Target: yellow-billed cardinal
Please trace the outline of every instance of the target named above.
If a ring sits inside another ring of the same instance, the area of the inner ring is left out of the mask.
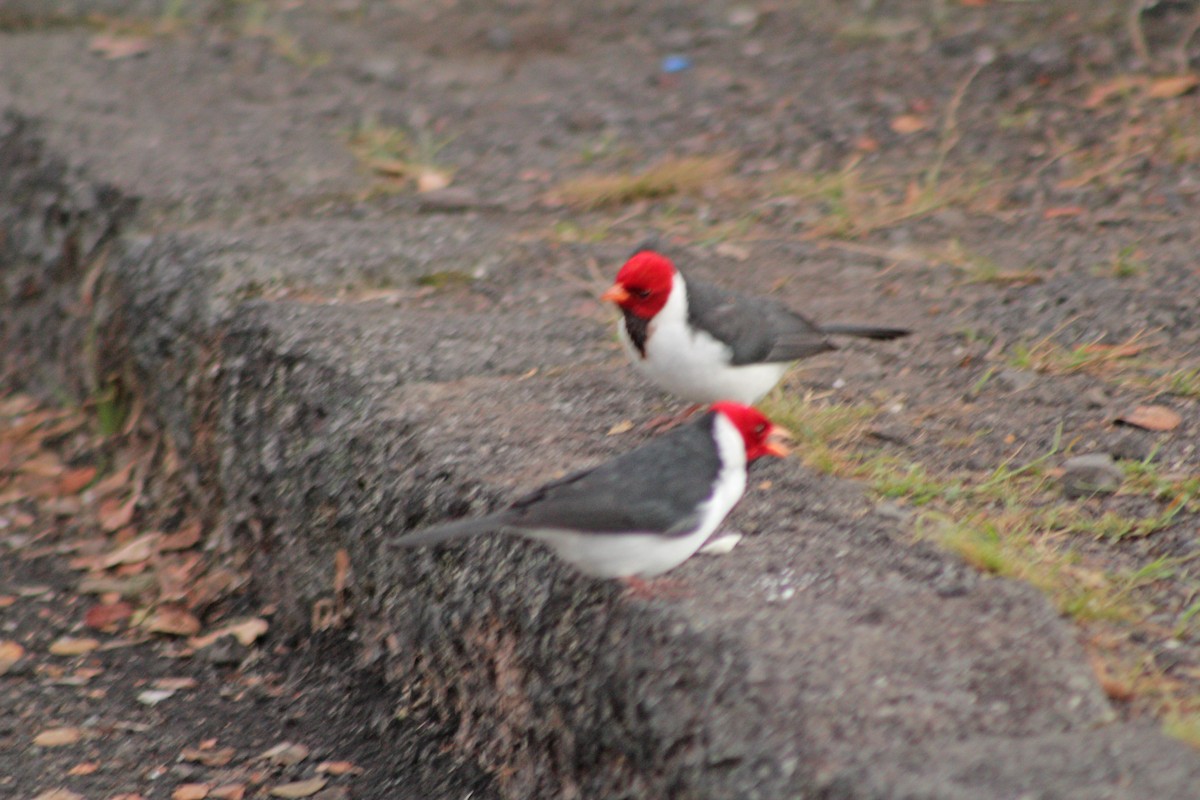
[[[652,250],[640,250],[620,268],[614,284],[601,297],[616,304],[623,314],[618,333],[631,360],[645,375],[665,390],[692,403],[707,404],[726,399],[751,405],[769,392],[783,377],[791,362],[836,348],[827,338],[828,334],[888,340],[909,334],[907,329],[848,324],[817,325],[774,300],[738,294],[704,282],[685,278],[670,259]]]
[[[715,404],[710,412],[613,460],[549,483],[490,515],[438,525],[393,541],[398,546],[434,545],[462,537],[492,532],[514,533],[549,545],[561,558],[591,576],[626,579],[632,587],[643,583],[637,578],[657,575],[676,567],[702,547],[745,492],[747,463],[765,455],[784,456],[788,450],[775,439],[788,435],[754,408],[728,402]]]

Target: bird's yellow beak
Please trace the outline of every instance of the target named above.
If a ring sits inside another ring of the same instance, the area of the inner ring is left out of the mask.
[[[627,289],[621,284],[614,284],[601,295],[600,299],[604,301],[609,301],[619,306],[623,305],[631,299],[631,296]]]
[[[777,425],[773,425],[764,448],[768,454],[777,457],[785,457],[789,455],[791,451],[781,440],[790,440],[794,438],[790,431]]]

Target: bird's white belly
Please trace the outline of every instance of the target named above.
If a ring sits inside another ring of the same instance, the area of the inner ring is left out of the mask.
[[[684,326],[670,325],[655,326],[653,322],[647,341],[645,357],[634,348],[621,325],[621,337],[632,360],[639,370],[666,391],[692,403],[708,404],[724,400],[753,404],[769,392],[782,378],[790,365],[786,363],[769,363],[734,366],[730,364],[731,352],[726,345],[702,331],[694,331]]]
[[[744,443],[740,434],[726,418],[719,415],[713,427],[722,463],[709,500],[700,507],[698,525],[693,531],[676,535],[632,532],[609,533],[577,531],[558,529],[516,531],[525,537],[546,543],[562,558],[586,574],[601,578],[650,577],[664,573],[687,560],[704,544],[742,497],[746,483]]]
[[[599,578],[617,578],[633,576],[649,577],[661,574],[681,564],[697,551],[711,533],[702,529],[689,534],[672,537],[649,533],[583,533],[562,530],[526,531],[523,535],[548,544],[559,557],[573,565],[583,573]]]

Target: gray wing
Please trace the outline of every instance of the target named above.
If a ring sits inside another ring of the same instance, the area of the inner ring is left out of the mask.
[[[835,349],[820,329],[804,317],[773,300],[739,294],[707,283],[685,278],[688,292],[689,320],[693,325],[703,329],[731,348],[733,365],[771,362],[790,362]]]
[[[696,421],[681,427],[615,459],[591,469],[575,473],[545,486],[514,502],[503,515],[507,526],[519,528],[566,528],[583,531],[613,533],[631,532],[686,533],[694,529],[699,520],[697,507],[710,496],[720,465],[712,434],[714,414],[708,413]]]

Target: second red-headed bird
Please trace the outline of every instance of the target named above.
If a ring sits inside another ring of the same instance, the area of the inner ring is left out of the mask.
[[[827,336],[840,335],[881,340],[895,339],[910,333],[902,328],[849,324],[817,325],[776,301],[732,292],[707,283],[684,277],[669,258],[649,249],[636,252],[621,268],[612,287],[601,298],[615,303],[623,314],[619,324],[619,335],[634,365],[659,387],[691,403],[706,404],[727,400],[751,405],[763,397],[781,380],[792,362],[835,348]]]
[[[743,495],[748,463],[765,455],[783,456],[787,451],[775,439],[786,434],[755,409],[734,403],[718,403],[706,414],[615,459],[545,485],[492,515],[440,524],[394,541],[399,547],[433,545],[490,532],[514,533],[547,544],[562,558],[586,574],[599,577],[631,579],[658,575],[679,565],[702,547]]]

